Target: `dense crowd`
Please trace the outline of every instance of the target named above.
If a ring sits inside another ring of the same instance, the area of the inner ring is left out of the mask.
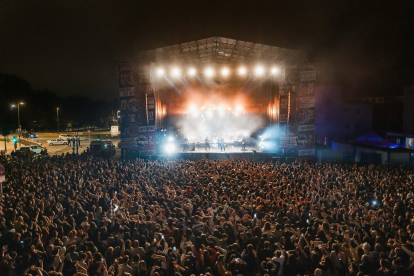
[[[86,154],[82,155],[25,161],[9,161],[5,163],[6,175],[0,207],[1,256],[0,275],[128,276],[253,275],[286,276],[308,275],[323,276],[348,275],[353,276],[414,275],[414,199],[413,170],[401,168],[393,169],[381,166],[336,165],[332,164],[319,165],[298,160],[290,165],[239,160],[215,161],[125,161],[94,158]]]

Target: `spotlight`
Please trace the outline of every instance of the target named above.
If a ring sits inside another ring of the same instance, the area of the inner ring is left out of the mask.
[[[241,67],[238,69],[238,73],[241,75],[245,75],[247,71],[245,67]]]
[[[175,145],[170,143],[168,143],[167,145],[166,143],[165,149],[167,153],[172,153],[175,149]]]
[[[168,142],[171,142],[175,139],[171,136],[169,137],[168,138]]]
[[[214,74],[214,70],[211,68],[207,68],[205,71],[206,76],[208,77],[212,77]]]
[[[264,68],[261,66],[259,66],[255,68],[255,74],[258,76],[262,76],[264,73]]]
[[[271,70],[271,74],[273,75],[277,75],[279,72],[279,68],[275,67],[274,66]]]
[[[196,74],[196,69],[194,68],[190,68],[188,72],[189,75],[191,76],[195,76]]]
[[[164,73],[164,69],[160,68],[157,70],[157,75],[160,77],[164,76],[165,72]]]
[[[196,114],[197,114],[197,107],[193,105],[190,105],[189,109],[191,113]]]
[[[227,68],[223,68],[221,71],[222,76],[227,76],[229,73],[229,69]]]
[[[243,107],[241,106],[237,106],[236,108],[236,112],[241,112],[243,109]]]
[[[180,73],[180,70],[178,68],[174,68],[172,71],[172,76],[177,77],[179,77]]]

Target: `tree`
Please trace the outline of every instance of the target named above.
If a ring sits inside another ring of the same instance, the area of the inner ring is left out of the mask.
[[[7,152],[7,136],[11,134],[12,133],[12,129],[8,123],[4,122],[3,122],[1,126],[1,134],[4,138],[5,148],[5,152]]]

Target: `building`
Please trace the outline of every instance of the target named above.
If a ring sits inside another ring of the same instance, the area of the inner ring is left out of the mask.
[[[399,133],[403,131],[403,120],[404,100],[403,96],[397,96],[389,97],[380,96],[376,97],[363,97],[358,99],[364,103],[372,104],[373,108],[373,129],[379,134],[383,136],[388,132]]]
[[[345,101],[343,95],[343,90],[341,87],[321,86],[317,86],[315,94],[316,101],[315,106],[315,130],[317,143],[330,145],[332,141],[339,142],[346,142],[358,137],[372,129],[373,125],[373,108],[372,104],[366,103],[353,103]]]
[[[414,134],[414,86],[413,87],[405,88],[404,91],[403,116],[403,133],[408,134]]]

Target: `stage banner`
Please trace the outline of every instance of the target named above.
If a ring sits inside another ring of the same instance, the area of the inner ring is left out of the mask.
[[[151,91],[149,92],[147,92],[147,99],[146,97],[147,103],[146,105],[147,109],[147,125],[150,126],[155,126],[155,110],[156,112],[155,103],[155,96],[153,92]],[[148,88],[152,90],[152,87]]]
[[[133,67],[131,63],[122,63],[118,65],[118,70],[119,74],[118,78],[120,102],[121,130],[121,154],[125,157],[135,157],[139,156],[138,145],[132,141],[136,140],[139,132],[139,112],[140,104],[139,100],[136,96],[136,91],[135,87],[136,81],[136,76]]]
[[[145,127],[140,127],[139,132],[139,136],[137,144],[139,148],[140,154],[140,156],[148,156],[155,155],[155,139],[156,141],[155,132],[155,126],[143,126]]]
[[[280,125],[281,133],[280,146],[283,154],[290,156],[303,156],[315,154],[315,89],[316,73],[311,66],[305,65],[300,65],[290,64],[285,66],[284,78],[280,82]]]

